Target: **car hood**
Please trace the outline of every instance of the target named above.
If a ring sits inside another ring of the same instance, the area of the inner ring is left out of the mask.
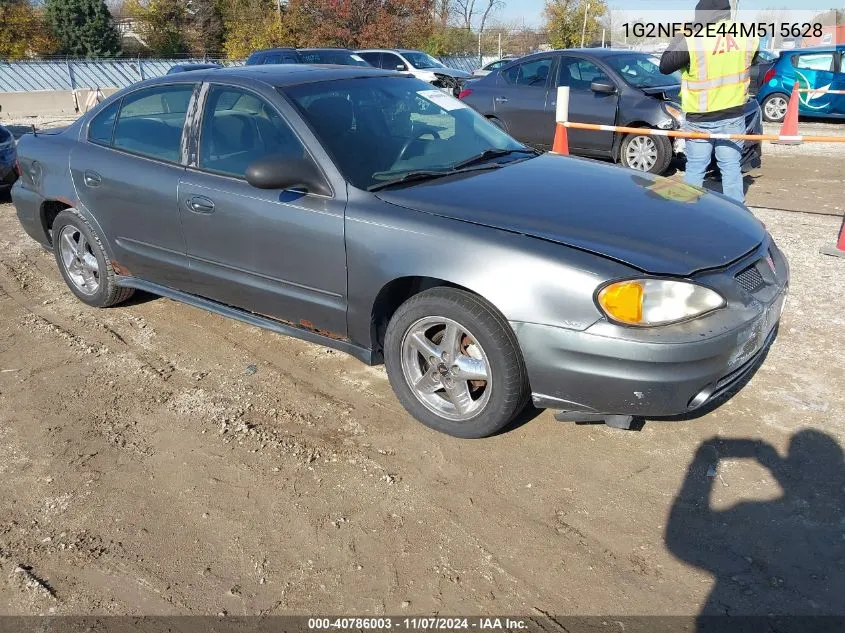
[[[533,236],[609,257],[649,273],[686,276],[700,270],[719,267],[735,261],[760,245],[767,235],[762,225],[747,209],[723,197],[680,182],[582,159],[560,157],[549,154],[496,169],[463,174],[405,187],[379,191],[376,195],[385,202],[426,213]]]

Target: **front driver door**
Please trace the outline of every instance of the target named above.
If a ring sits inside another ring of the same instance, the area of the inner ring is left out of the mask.
[[[607,125],[615,125],[618,106],[618,94],[595,93],[591,88],[592,81],[600,81],[614,83],[601,68],[589,60],[572,56],[563,56],[560,60],[557,85],[570,87],[569,119],[574,122]],[[611,132],[569,129],[569,145],[591,154],[606,155],[612,151],[614,134]],[[556,106],[550,103],[550,107],[553,111]]]
[[[550,115],[547,109],[547,100],[554,59],[552,56],[531,59],[502,71],[496,79],[496,85],[494,97],[494,111],[497,117],[504,122],[508,132],[519,141],[541,148],[551,147],[555,130],[554,112]]]
[[[268,154],[307,157],[309,153],[280,112],[263,97],[238,86],[212,85],[206,90],[197,151],[179,184],[179,206],[195,294],[304,327],[346,336],[346,268],[344,235],[345,189],[328,196],[292,191],[256,189],[243,178],[248,164]]]

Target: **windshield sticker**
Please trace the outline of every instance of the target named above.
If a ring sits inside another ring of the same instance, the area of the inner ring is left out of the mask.
[[[443,92],[437,89],[433,89],[427,90],[418,91],[418,95],[440,107],[444,110],[449,111],[469,108],[466,104],[450,95]]]

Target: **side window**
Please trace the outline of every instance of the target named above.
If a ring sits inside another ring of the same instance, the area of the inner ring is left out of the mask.
[[[552,58],[542,58],[538,59],[534,59],[512,67],[503,72],[502,75],[506,83],[523,86],[545,87],[552,64]]]
[[[834,53],[821,53],[819,54],[804,54],[795,56],[791,59],[795,68],[803,69],[832,72],[834,68]]]
[[[94,142],[109,145],[112,143],[112,138],[115,120],[118,109],[120,105],[119,99],[107,107],[94,117],[88,128],[88,139]]]
[[[371,65],[375,67],[380,67],[380,61],[381,53],[375,52],[366,52],[362,53],[356,53],[361,57],[367,62]]]
[[[559,70],[558,79],[558,86],[568,86],[573,90],[580,90],[585,91],[590,90],[591,83],[596,80],[605,81],[610,81],[606,74],[596,65],[591,62],[582,59],[562,57]]]
[[[283,118],[261,98],[236,88],[213,86],[209,92],[205,106],[200,136],[199,167],[210,171],[243,178],[248,165],[258,159],[271,154],[275,155],[304,156],[304,148]]]
[[[158,86],[137,92],[124,98],[114,130],[113,146],[146,156],[172,162],[179,162],[181,155],[181,140],[188,104],[194,90],[194,84],[184,84],[176,86]]]
[[[389,70],[396,70],[399,65],[407,66],[400,57],[392,53],[382,53],[381,68]]]
[[[279,54],[275,53],[274,54],[270,54],[265,57],[262,63],[265,64],[276,64],[281,63],[283,57]]]

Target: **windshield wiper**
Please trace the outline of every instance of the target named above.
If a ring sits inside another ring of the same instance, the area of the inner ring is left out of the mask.
[[[398,177],[371,185],[366,190],[373,192],[395,185],[412,182],[417,182],[436,179],[441,177],[464,173],[479,171],[498,168],[503,165],[493,164],[468,169],[460,168],[451,168],[447,170],[421,170],[408,172]]]
[[[528,153],[536,156],[540,154],[538,151],[530,148],[524,148],[520,149],[488,149],[476,155],[462,161],[454,165],[455,170],[482,162],[516,153]]]

